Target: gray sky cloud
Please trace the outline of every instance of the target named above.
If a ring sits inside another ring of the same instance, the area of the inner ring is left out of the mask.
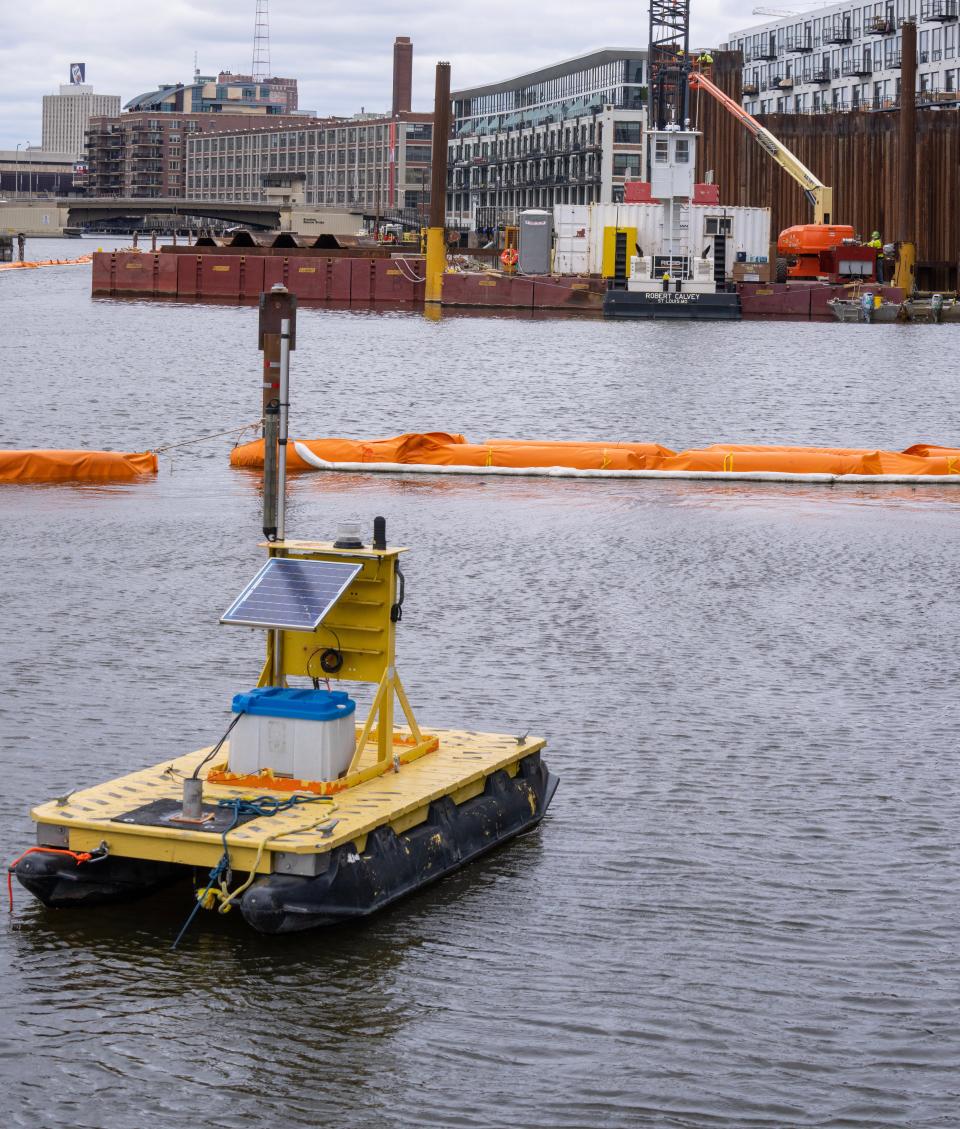
[[[451,61],[453,88],[495,81],[600,47],[644,47],[647,37],[646,8],[618,0],[595,6],[584,0],[559,0],[520,4],[513,0],[422,0],[417,5],[381,0],[360,0],[352,5],[308,0],[273,0],[270,6],[272,71],[300,80],[300,107],[326,114],[344,114],[390,107],[392,46],[395,35],[410,35],[414,44],[414,109],[432,107],[433,69],[439,58]],[[14,148],[18,142],[41,143],[41,97],[67,82],[70,62],[86,62],[88,79],[98,93],[119,94],[123,102],[164,82],[184,81],[192,74],[195,51],[202,74],[250,69],[255,0],[169,0],[145,10],[124,0],[33,0],[29,3],[3,0],[0,22],[0,148]],[[698,46],[719,44],[733,28],[755,22],[750,7],[727,0],[693,0],[693,39]]]

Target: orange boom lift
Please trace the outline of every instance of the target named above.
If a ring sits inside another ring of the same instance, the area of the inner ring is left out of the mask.
[[[831,281],[839,282],[851,277],[875,281],[876,250],[858,244],[853,227],[834,223],[832,219],[833,189],[827,186],[767,129],[701,71],[691,71],[688,80],[690,88],[705,91],[741,122],[758,143],[800,186],[814,210],[814,223],[789,227],[780,232],[777,244],[776,280],[827,278]]]

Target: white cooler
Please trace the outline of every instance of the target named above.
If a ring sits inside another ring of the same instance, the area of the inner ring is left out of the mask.
[[[233,712],[243,714],[231,733],[228,766],[230,772],[247,776],[269,768],[275,775],[310,781],[333,781],[346,773],[355,749],[355,704],[344,691],[333,691],[278,688],[253,689],[233,698]]]

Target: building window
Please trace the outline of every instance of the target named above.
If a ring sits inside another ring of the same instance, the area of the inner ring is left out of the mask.
[[[732,232],[732,217],[705,217],[705,235],[730,235]]]
[[[655,163],[667,163],[669,159],[669,142],[667,138],[663,137],[658,137],[655,142]]]
[[[632,177],[639,177],[641,172],[640,165],[640,155],[628,153],[615,153],[613,157],[613,176],[618,177],[625,177],[628,173]]]
[[[622,121],[614,121],[614,143],[639,144],[641,140],[641,123],[638,121],[634,122]]]
[[[689,163],[689,140],[677,138],[676,143],[675,158],[677,163]]]

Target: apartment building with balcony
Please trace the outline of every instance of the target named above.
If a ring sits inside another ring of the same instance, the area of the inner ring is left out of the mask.
[[[742,93],[743,105],[750,113],[807,113],[891,109],[899,103],[902,38],[900,28],[906,19],[918,24],[918,63],[917,94],[920,103],[956,102],[960,85],[960,25],[958,0],[883,0],[870,4],[842,3],[762,23],[734,32],[722,49],[743,52]]]
[[[624,180],[644,176],[643,139],[647,75],[647,51],[639,49],[602,49],[507,80],[452,92],[452,126],[448,153],[447,222],[472,231],[515,222],[517,212],[529,208],[550,208],[559,203],[615,202],[622,198]]]
[[[120,116],[92,116],[86,128],[85,179],[86,194],[95,196],[184,197],[186,189],[186,139],[194,135],[242,128],[249,123],[270,121],[274,127],[299,126],[314,118],[297,112],[297,80],[273,77],[260,81],[226,71],[214,76],[195,75],[191,84],[165,84],[129,100]]]
[[[251,115],[201,112],[191,113],[140,111],[124,113],[118,117],[97,117],[90,120],[86,136],[86,194],[90,196],[148,197],[183,197],[186,193],[187,138],[230,128],[239,129],[255,120]],[[306,120],[296,116],[271,116],[270,121],[275,127],[285,125],[302,126]]]

